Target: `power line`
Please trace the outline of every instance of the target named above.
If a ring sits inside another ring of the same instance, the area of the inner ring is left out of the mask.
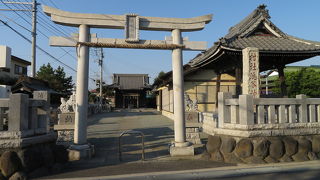
[[[49,53],[40,47],[38,46],[36,46],[38,49],[53,59],[62,64],[66,67],[70,69],[75,72],[78,72],[75,69],[64,63]],[[6,26],[8,27],[17,34],[28,42],[31,43],[33,42],[30,40],[22,34],[9,25],[5,22],[1,20],[0,21],[1,22]]]
[[[56,4],[51,0],[49,0],[54,7],[57,8],[58,8]]]
[[[78,72],[75,69],[68,65],[64,63],[55,57],[45,50],[38,46],[36,46],[38,49],[50,57],[56,61],[60,63],[66,67],[70,69],[75,72]],[[9,27],[9,28],[20,36],[24,39],[30,43],[31,43],[31,40],[30,40],[22,34],[14,29],[14,28],[9,25],[5,22],[1,20],[0,21],[1,22],[6,26]],[[94,79],[90,77],[89,78],[94,81],[96,79]]]
[[[58,47],[61,49],[72,57],[76,60],[76,57],[75,57],[68,52],[64,49],[62,47]],[[49,36],[48,36],[44,33],[42,31],[38,30],[38,32],[44,36],[49,39]],[[15,13],[24,19],[27,23],[31,25],[31,23],[27,20],[21,16],[21,15],[14,11]],[[48,30],[46,27],[46,26],[43,25],[38,22],[39,25],[44,28]],[[24,12],[24,14],[30,17],[32,16],[26,12]],[[12,4],[17,8],[19,8],[16,4]],[[23,9],[23,5],[21,4],[17,4],[21,7],[21,5]],[[5,4],[5,5],[11,9],[13,8],[11,8]],[[2,0],[1,0],[2,2],[4,1]],[[20,0],[18,1],[21,2]],[[24,6],[26,6],[25,4]]]
[[[38,24],[43,28],[49,32],[54,33],[52,34],[60,35],[56,32],[62,33],[62,34],[66,36],[66,38],[67,38],[72,41],[77,42],[77,41],[72,38],[69,38],[69,34],[72,34],[70,33],[65,31],[64,29],[60,28],[59,29],[47,22],[46,19],[49,17],[46,15],[41,11],[39,11],[41,15],[45,17],[46,18],[43,18],[39,16],[39,20]],[[58,47],[66,53],[63,56],[66,54],[67,54],[71,57],[76,61],[77,61],[77,58],[62,47]],[[38,29],[39,34],[43,35],[44,36],[48,39],[51,39],[46,34],[39,30]],[[40,20],[43,24],[44,23],[48,25],[52,27],[49,29],[48,29],[48,27],[40,23]],[[30,16],[32,16],[27,13],[25,12],[23,13],[30,17]],[[24,8],[22,3],[17,5],[22,6],[22,8]],[[89,66],[89,71],[94,72]],[[54,29],[53,30],[57,32],[50,31],[50,29]],[[49,22],[52,22],[50,19]],[[21,2],[20,0],[17,1]],[[24,6],[26,6],[25,4]]]
[[[54,33],[52,34],[57,34],[56,31],[65,35],[68,37],[70,35],[66,34],[68,35],[65,34],[69,32],[67,32],[63,29],[59,29],[49,23],[44,19],[40,17],[39,20],[41,20],[37,23],[42,27],[49,32]],[[64,65],[70,69],[76,72],[76,70],[64,63],[59,60],[43,49],[38,46],[36,47],[49,56],[53,59]],[[30,25],[32,25],[31,23],[18,13],[15,11],[9,6],[2,1],[4,0],[1,0],[2,3],[10,9],[14,11],[13,12]],[[27,4],[25,4],[16,3],[12,5],[17,8],[22,7],[24,10],[26,5]],[[74,58],[76,62],[77,60],[77,58],[61,47],[58,48],[62,49],[65,53],[63,56],[67,54]],[[49,36],[48,36],[44,33],[42,31],[38,30],[39,34],[43,35],[44,36],[49,39]],[[25,38],[24,39],[30,42],[30,40],[17,31],[14,31]],[[41,24],[40,21],[50,26],[52,28],[48,29],[48,27],[46,26]],[[42,11],[38,11],[40,12],[42,16],[47,17]],[[26,12],[23,12],[25,15],[30,17],[31,15]],[[72,38],[68,38],[71,40],[77,42]],[[10,25],[10,29],[15,30],[11,27]],[[26,28],[22,26],[24,29],[28,29]],[[49,29],[53,29],[55,32],[52,31],[52,30]],[[93,80],[95,79],[88,77]],[[6,25],[9,27],[9,26],[7,23]],[[20,0],[17,1],[21,2]],[[16,22],[13,23],[17,24]],[[90,71],[92,71],[91,68]],[[15,0],[14,2],[16,2]],[[21,26],[20,24],[19,26]]]
[[[17,23],[12,19],[2,14],[0,14],[0,16],[2,16],[7,19],[11,22],[12,22],[22,28],[29,32],[32,32],[30,30],[21,25]]]

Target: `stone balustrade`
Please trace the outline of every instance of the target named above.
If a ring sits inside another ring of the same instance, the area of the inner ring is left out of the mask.
[[[57,137],[50,131],[49,122],[49,106],[50,108],[49,99],[49,94],[45,91],[35,91],[33,100],[28,95],[19,93],[10,95],[10,98],[4,98],[0,99],[1,118],[0,121],[1,126],[0,137],[0,148],[12,148],[23,147],[44,142],[49,141],[54,141]]]
[[[204,123],[203,128],[206,133],[211,134],[232,135],[230,136],[247,137],[277,136],[296,135],[311,135],[320,134],[320,98],[308,98],[304,95],[297,95],[296,98],[253,98],[252,95],[240,95],[239,98],[232,98],[231,93],[220,92],[218,99],[218,122],[216,123],[213,117],[211,118],[204,119]]]
[[[106,112],[110,112],[111,110],[111,105],[109,104],[101,104],[103,105],[97,104],[89,104],[88,107],[88,116],[98,113]]]
[[[58,124],[54,124],[54,130],[58,132],[57,144],[62,145],[68,146],[72,144],[74,140],[75,116],[75,112],[68,112],[66,113],[62,113],[58,115]],[[111,105],[109,104],[101,104],[103,105],[97,104],[89,104],[88,107],[88,111],[87,115],[89,116],[94,115],[98,113],[109,112],[111,111]]]
[[[207,112],[199,112],[199,122],[202,123],[202,131],[207,133],[208,134],[212,134],[214,133],[213,128],[214,126],[216,129],[218,120],[218,115],[217,113]]]

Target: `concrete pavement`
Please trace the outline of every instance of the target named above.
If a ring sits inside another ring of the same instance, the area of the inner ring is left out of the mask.
[[[137,109],[135,110],[119,110],[115,112],[98,114],[90,118],[88,124],[88,141],[95,145],[96,155],[90,160],[71,162],[65,167],[62,173],[48,176],[42,178],[59,178],[88,177],[114,175],[161,171],[183,170],[226,166],[232,164],[221,163],[209,161],[207,157],[201,154],[204,148],[200,147],[196,148],[197,155],[193,157],[171,157],[168,150],[168,146],[173,139],[173,121],[161,115],[153,109]],[[126,130],[134,130],[143,132],[145,136],[145,161],[141,161],[141,139],[136,136],[126,136],[122,139],[123,161],[119,162],[118,145],[118,140],[119,134]]]
[[[89,177],[84,177],[68,178],[66,179],[74,180],[76,179],[81,180],[95,180],[99,179],[104,180],[118,180],[122,179],[131,180],[200,180],[214,180],[212,179],[219,180],[217,179],[230,180],[234,179],[241,180],[254,180],[258,179],[263,180],[267,179],[278,180],[315,180],[320,179],[320,161],[307,161],[309,162],[289,163],[280,163],[264,165],[246,165],[230,166],[210,168],[176,171],[156,172],[140,173],[120,175],[101,176]],[[56,178],[59,179],[64,179],[66,178]]]
[[[254,179],[261,178],[259,174],[289,172],[293,172],[305,170],[316,174],[320,168],[320,161],[313,161],[298,163],[282,163],[263,165],[240,165],[215,162],[208,160],[208,156],[202,154],[202,147],[197,148],[197,155],[193,157],[170,157],[168,150],[168,145],[173,139],[173,124],[172,120],[160,115],[154,110],[144,109],[142,110],[120,111],[109,113],[99,114],[91,118],[88,124],[88,141],[96,146],[96,154],[94,158],[84,161],[70,162],[64,169],[62,173],[40,178],[43,179],[222,179],[226,179],[235,177],[239,178],[253,175]],[[122,141],[124,153],[123,157],[123,161],[120,162],[118,156],[118,137],[121,132],[130,129],[141,131],[145,134],[146,157],[146,161],[141,161],[141,155],[140,138],[132,136],[126,136]],[[293,173],[293,177],[297,177]]]

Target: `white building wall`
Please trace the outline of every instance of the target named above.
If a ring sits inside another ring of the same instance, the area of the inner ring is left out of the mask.
[[[5,67],[10,69],[11,67],[11,48],[6,46],[0,45],[0,67]],[[8,98],[11,92],[11,86],[4,85],[0,85],[0,98]],[[10,71],[11,74],[13,74],[12,69]]]

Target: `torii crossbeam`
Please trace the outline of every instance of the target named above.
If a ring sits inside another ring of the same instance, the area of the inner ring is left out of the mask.
[[[184,88],[183,71],[182,50],[193,50],[197,51],[206,49],[206,42],[193,42],[181,37],[181,32],[186,32],[202,30],[212,19],[212,15],[208,15],[191,18],[172,18],[150,17],[139,16],[136,14],[116,15],[76,13],[64,11],[43,5],[43,10],[51,19],[55,23],[67,26],[79,27],[79,35],[68,37],[50,37],[50,46],[78,47],[77,83],[76,96],[75,129],[74,134],[74,146],[70,147],[71,150],[78,151],[78,159],[85,157],[90,147],[87,142],[87,111],[88,99],[87,95],[88,89],[89,48],[90,47],[123,48],[148,49],[165,49],[172,50],[172,64],[173,80],[174,102],[174,124],[175,140],[174,145],[170,147],[170,153],[172,156],[181,155],[194,155],[194,149],[186,139],[185,129]],[[125,39],[99,38],[90,34],[90,28],[121,29],[125,29]],[[139,37],[139,30],[164,31],[172,31],[172,37],[168,37],[164,40],[141,40]]]

